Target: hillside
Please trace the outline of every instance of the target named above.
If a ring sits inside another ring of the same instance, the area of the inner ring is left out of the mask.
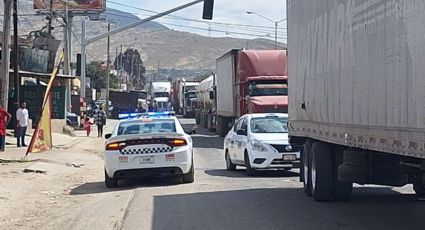
[[[111,57],[115,57],[116,50],[120,48],[121,44],[126,48],[131,47],[139,50],[148,69],[156,68],[159,64],[161,68],[174,69],[215,69],[215,59],[231,49],[239,48],[258,49],[272,49],[274,45],[273,41],[265,39],[245,40],[247,39],[206,37],[191,33],[172,30],[156,22],[150,22],[140,26],[129,30],[111,37]],[[21,35],[26,35],[32,30],[38,29],[46,25],[46,20],[41,16],[28,16],[35,13],[32,9],[32,2],[27,0],[21,0],[19,3],[19,14],[25,16],[20,16],[19,29]],[[113,26],[118,27],[135,21],[140,19],[134,15],[113,9],[108,9],[106,13],[107,19],[113,22]],[[88,46],[88,60],[106,60],[106,38]],[[76,53],[80,51],[81,29],[81,17],[75,17],[73,23],[74,34],[73,37],[73,60],[75,60]],[[107,27],[106,22],[98,21],[87,21],[87,36],[91,37],[107,31]],[[62,38],[62,30],[59,23],[56,20],[54,24],[56,27],[54,34],[58,40]],[[0,3],[0,11],[3,12],[3,0]]]

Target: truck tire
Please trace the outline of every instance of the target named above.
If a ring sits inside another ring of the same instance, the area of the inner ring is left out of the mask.
[[[319,142],[317,142],[312,145],[311,178],[312,180],[312,193],[314,200],[319,201],[326,201],[333,200],[333,182],[332,171],[333,166],[332,161],[332,154],[330,146],[326,144]]]
[[[417,173],[415,176],[413,183],[413,188],[417,197],[422,199],[425,198],[425,174],[423,173]]]
[[[351,198],[353,187],[353,182],[351,181],[344,181],[339,179],[338,174],[339,167],[343,164],[343,157],[344,149],[346,148],[340,147],[334,147],[333,156],[334,162],[333,167],[333,178],[334,196],[335,200],[340,201],[349,201]]]
[[[105,177],[105,186],[108,188],[113,188],[118,186],[118,180],[115,178],[110,178],[107,173],[105,169],[104,173]]]
[[[311,149],[313,141],[311,140],[307,140],[304,145],[303,156],[303,167],[301,168],[302,172],[302,178],[304,190],[307,196],[312,196],[312,191],[311,172],[311,160],[312,158]]]
[[[217,128],[219,136],[224,137],[226,135],[225,130],[225,128],[227,124],[225,124],[225,119],[222,117],[218,117],[218,130]]]

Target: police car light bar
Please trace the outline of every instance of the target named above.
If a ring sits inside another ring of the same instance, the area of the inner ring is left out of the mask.
[[[141,114],[143,113],[125,113],[123,114],[119,114],[118,117],[120,119],[126,119],[137,118],[143,115]]]
[[[168,117],[175,116],[175,112],[173,111],[169,111],[165,112],[156,112],[138,113],[129,113],[119,114],[118,117],[120,119],[128,119],[137,118],[144,117],[142,118],[157,117]]]

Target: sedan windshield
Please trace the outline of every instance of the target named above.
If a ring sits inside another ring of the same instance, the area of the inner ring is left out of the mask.
[[[165,133],[176,132],[176,125],[174,120],[170,119],[152,120],[150,120],[146,119],[148,120],[138,121],[133,121],[125,122],[119,125],[117,133],[118,137],[120,135],[129,135],[142,134],[161,133]]]
[[[268,117],[264,117],[252,118],[250,122],[250,125],[251,133],[287,133],[288,131],[287,124],[288,120],[289,119],[285,117],[272,116]]]

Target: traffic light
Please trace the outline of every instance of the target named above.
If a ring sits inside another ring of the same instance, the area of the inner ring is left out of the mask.
[[[204,0],[203,15],[203,19],[211,20],[213,17],[214,0]]]

